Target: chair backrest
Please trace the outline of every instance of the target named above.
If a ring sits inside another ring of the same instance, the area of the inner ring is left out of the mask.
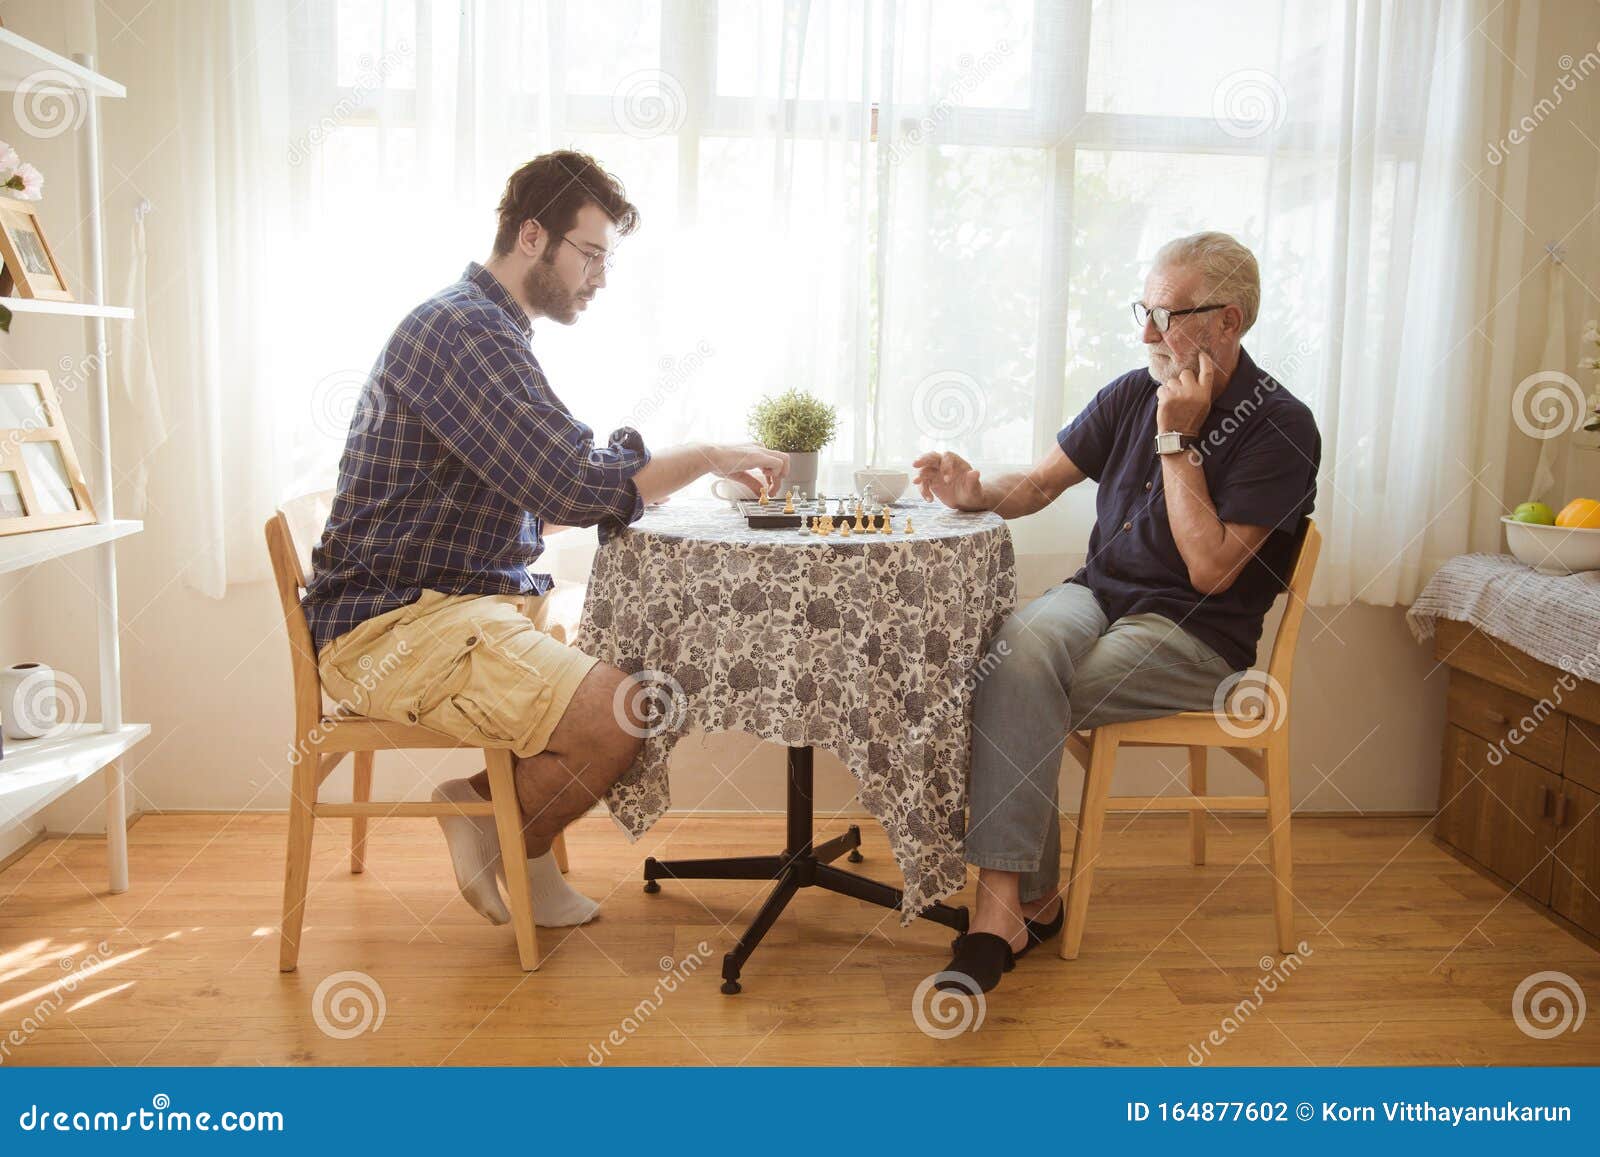
[[[321,492],[288,501],[265,522],[265,538],[289,641],[295,708],[297,737],[303,737],[319,726],[322,713],[322,693],[311,632],[301,604],[310,571],[311,548],[321,531],[331,500],[331,492]]]
[[[1275,636],[1268,663],[1267,673],[1282,689],[1284,696],[1288,697],[1297,642],[1321,547],[1321,534],[1308,516],[1301,524],[1285,590],[1286,605]]]

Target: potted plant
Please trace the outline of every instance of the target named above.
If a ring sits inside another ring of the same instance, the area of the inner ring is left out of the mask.
[[[831,442],[836,432],[837,414],[836,408],[798,389],[791,389],[778,395],[763,397],[752,409],[749,419],[749,432],[764,447],[786,453],[789,457],[788,489],[810,495],[816,494],[819,451]]]

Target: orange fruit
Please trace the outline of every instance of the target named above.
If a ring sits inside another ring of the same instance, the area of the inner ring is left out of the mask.
[[[1568,503],[1557,516],[1555,524],[1559,527],[1600,529],[1600,501],[1584,498],[1577,498]]]

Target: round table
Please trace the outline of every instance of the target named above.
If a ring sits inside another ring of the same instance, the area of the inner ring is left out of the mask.
[[[630,690],[656,709],[637,763],[606,797],[613,816],[631,839],[641,836],[669,808],[668,762],[677,738],[693,730],[738,730],[791,747],[791,805],[795,804],[795,752],[803,752],[807,781],[813,747],[829,750],[855,774],[863,806],[883,825],[905,881],[902,924],[963,887],[967,876],[962,858],[972,692],[984,674],[986,646],[1016,600],[1014,549],[1005,522],[993,514],[960,512],[915,500],[894,505],[894,533],[819,536],[792,529],[749,529],[742,515],[724,501],[672,499],[611,538],[596,554],[579,632],[582,648],[636,677]],[[914,533],[902,532],[909,515]]]

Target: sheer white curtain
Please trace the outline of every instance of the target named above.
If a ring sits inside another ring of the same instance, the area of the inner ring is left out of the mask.
[[[1435,562],[1466,547],[1473,494],[1471,404],[1489,390],[1478,327],[1489,293],[1481,155],[1489,103],[1513,68],[1483,33],[1510,17],[1487,1],[1231,2],[1227,14],[1182,0],[765,0],[760,3],[353,0],[207,4],[189,34],[203,70],[186,84],[206,97],[186,113],[196,194],[215,257],[198,292],[208,378],[195,415],[224,434],[200,471],[216,482],[192,531],[208,550],[207,590],[258,554],[258,522],[278,495],[331,481],[351,408],[376,352],[401,314],[488,252],[499,189],[513,167],[551,147],[585,148],[623,179],[644,220],[595,306],[576,327],[536,326],[534,348],[569,406],[599,431],[630,422],[654,442],[743,436],[746,410],[759,393],[799,385],[840,406],[841,434],[823,462],[824,485],[837,487],[866,462],[904,463],[925,447],[956,448],[990,469],[1032,461],[1099,386],[1144,359],[1128,310],[1155,249],[1171,236],[1212,227],[1234,232],[1262,258],[1263,314],[1246,343],[1259,362],[1315,408],[1326,440],[1318,516],[1329,539],[1317,588],[1324,600],[1406,601]],[[1026,592],[1068,574],[1086,541],[1094,494],[1083,487],[1016,530]]]

